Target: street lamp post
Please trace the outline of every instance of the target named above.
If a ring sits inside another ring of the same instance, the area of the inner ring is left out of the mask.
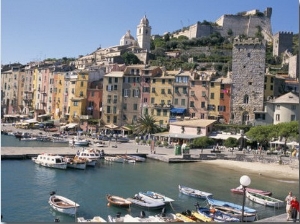
[[[246,188],[250,185],[251,181],[250,177],[246,175],[243,175],[240,179],[240,184],[242,185],[243,189],[243,197],[242,212],[241,222],[245,221],[244,220],[244,212],[245,202],[246,192]]]

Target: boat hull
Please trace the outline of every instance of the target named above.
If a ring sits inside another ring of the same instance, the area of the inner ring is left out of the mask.
[[[139,192],[139,196],[143,197],[148,198],[151,200],[158,201],[160,201],[164,203],[169,203],[174,201],[174,200],[159,193],[151,191],[147,191],[143,192]]]
[[[67,163],[67,167],[70,168],[75,169],[79,169],[83,170],[86,169],[86,163]]]
[[[62,196],[56,195],[51,195],[48,202],[53,209],[59,212],[70,215],[75,215],[78,210],[78,209],[80,205],[69,199]]]
[[[179,185],[178,187],[180,192],[183,194],[193,197],[204,199],[206,199],[207,197],[211,197],[214,195],[212,194],[207,192],[201,191],[187,187]]]
[[[272,192],[268,191],[261,190],[257,189],[250,188],[246,188],[246,192],[247,191],[251,193],[259,193],[265,195],[271,196],[272,194]],[[243,189],[239,187],[235,188],[232,188],[231,191],[232,193],[239,194],[243,194]]]
[[[139,198],[141,197],[136,198],[136,197],[134,198],[127,198],[126,200],[130,201],[133,204],[137,206],[149,209],[160,209],[164,207],[165,207],[165,203],[161,202],[150,201],[148,200],[144,200],[144,198]]]
[[[284,201],[268,196],[256,193],[254,193],[246,192],[246,197],[250,200],[256,203],[266,206],[279,208],[284,206]]]
[[[108,202],[110,202],[108,203],[115,206],[124,207],[129,207],[132,203],[131,201],[127,200],[124,198],[118,196],[108,195],[106,197]]]

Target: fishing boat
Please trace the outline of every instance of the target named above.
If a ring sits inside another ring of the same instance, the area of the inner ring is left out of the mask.
[[[66,157],[68,156],[64,157],[64,159],[67,163],[67,167],[70,168],[79,169],[83,170],[87,168],[86,167],[87,161],[85,159],[81,159],[76,156],[74,158]]]
[[[240,219],[238,220],[242,221],[242,216],[243,216],[243,220],[245,222],[254,222],[257,218],[257,211],[254,209],[244,206],[244,211],[243,215],[242,214],[242,206],[240,205],[229,202],[218,200],[210,198],[207,198],[208,204],[214,208],[215,209],[221,211],[230,215],[234,217]]]
[[[261,189],[248,188],[247,186],[246,191],[253,193],[259,193],[265,195],[271,196],[272,194],[273,193],[269,191],[259,190]],[[231,189],[231,192],[237,194],[243,194],[243,186],[241,185],[239,186]]]
[[[83,217],[79,217],[77,218],[77,222],[107,222],[105,219],[99,216],[95,216],[91,219],[86,219]]]
[[[132,198],[127,198],[128,201],[132,202],[134,205],[149,209],[159,209],[164,207],[165,205],[165,203],[160,201],[148,200],[143,197],[142,197],[137,194]]]
[[[66,169],[67,167],[67,162],[65,162],[63,157],[58,155],[49,154],[45,153],[43,153],[37,156],[38,157],[33,157],[32,159],[35,163],[45,167],[60,169]]]
[[[147,198],[151,200],[157,201],[161,201],[165,203],[169,203],[174,201],[173,199],[166,196],[162,194],[156,192],[150,191],[145,191],[143,192],[138,192],[139,196],[143,197],[147,199]]]
[[[77,136],[72,138],[69,142],[70,145],[73,146],[89,146],[90,142],[90,141],[81,137],[81,133],[79,132],[77,132]]]
[[[198,219],[204,222],[240,222],[240,219],[237,218],[221,211],[220,210],[216,210],[213,208],[209,208],[196,206],[197,213],[193,212],[192,211],[192,215],[196,217]]]
[[[129,207],[132,203],[132,202],[124,198],[117,196],[108,194],[107,196],[106,194],[107,202],[108,200],[108,205],[112,205],[122,207]]]
[[[83,149],[79,151],[79,150],[77,151],[76,156],[80,159],[85,159],[87,162],[87,166],[95,166],[98,161],[101,157],[100,153],[99,153],[96,151],[92,149],[87,149],[83,148]]]
[[[80,206],[79,204],[65,197],[61,196],[55,194],[55,192],[51,192],[50,197],[48,202],[53,209],[59,212],[71,215],[75,215],[77,211]]]
[[[192,197],[200,198],[204,199],[208,197],[212,197],[213,195],[214,194],[202,191],[188,187],[180,185],[179,186],[179,191],[184,194]]]
[[[232,216],[239,219],[241,222],[242,218],[242,211],[239,209],[235,209],[231,207],[225,206],[217,206],[216,205],[212,206],[214,209],[222,212]],[[244,222],[253,222],[257,219],[257,215],[256,213],[252,213],[244,212],[243,214],[243,218]]]
[[[251,193],[247,191],[246,192],[246,197],[252,201],[256,203],[261,204],[265,206],[275,207],[279,208],[284,206],[285,203],[282,200],[272,197],[258,193]]]

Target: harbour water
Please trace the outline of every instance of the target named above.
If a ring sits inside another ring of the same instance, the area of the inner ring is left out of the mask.
[[[86,218],[91,218],[95,216],[101,216],[106,219],[108,215],[115,215],[118,211],[123,215],[130,213],[135,216],[143,210],[148,214],[155,214],[161,211],[150,211],[132,206],[130,210],[108,206],[105,196],[111,194],[129,198],[140,191],[152,190],[166,195],[176,200],[166,210],[170,212],[180,212],[194,209],[195,202],[206,206],[205,200],[193,198],[183,195],[178,191],[178,184],[213,193],[213,198],[241,204],[243,199],[242,195],[231,194],[230,189],[239,185],[239,177],[245,174],[251,177],[251,187],[272,191],[274,197],[284,200],[288,191],[299,192],[299,182],[268,178],[260,175],[249,174],[239,170],[221,168],[203,163],[166,163],[148,159],[145,163],[128,164],[108,163],[102,160],[97,167],[80,170],[58,170],[42,167],[35,164],[30,160],[1,160],[1,212],[3,216],[3,222],[54,222],[54,218],[59,218],[60,222],[74,222],[74,218],[54,211],[49,206],[48,201],[50,191],[56,191],[58,195],[62,195],[71,199],[80,204],[77,216],[82,216]],[[286,208],[277,209],[256,204],[246,199],[246,206],[254,208],[258,211],[258,219],[260,219],[284,213]]]

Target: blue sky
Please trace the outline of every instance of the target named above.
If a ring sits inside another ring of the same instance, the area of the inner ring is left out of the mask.
[[[281,30],[299,33],[299,0],[293,0],[172,0],[76,0],[1,0],[1,64],[5,64],[18,62],[25,64],[31,61],[42,60],[49,58],[76,57],[90,53],[99,47],[105,48],[119,44],[120,39],[129,29],[134,37],[136,36],[136,28],[142,17],[146,15],[152,28],[152,34],[162,34],[167,31],[171,32],[203,20],[213,22],[224,14],[235,14],[239,12],[257,9],[262,12],[268,7],[272,7],[273,11],[271,19],[273,35]]]

